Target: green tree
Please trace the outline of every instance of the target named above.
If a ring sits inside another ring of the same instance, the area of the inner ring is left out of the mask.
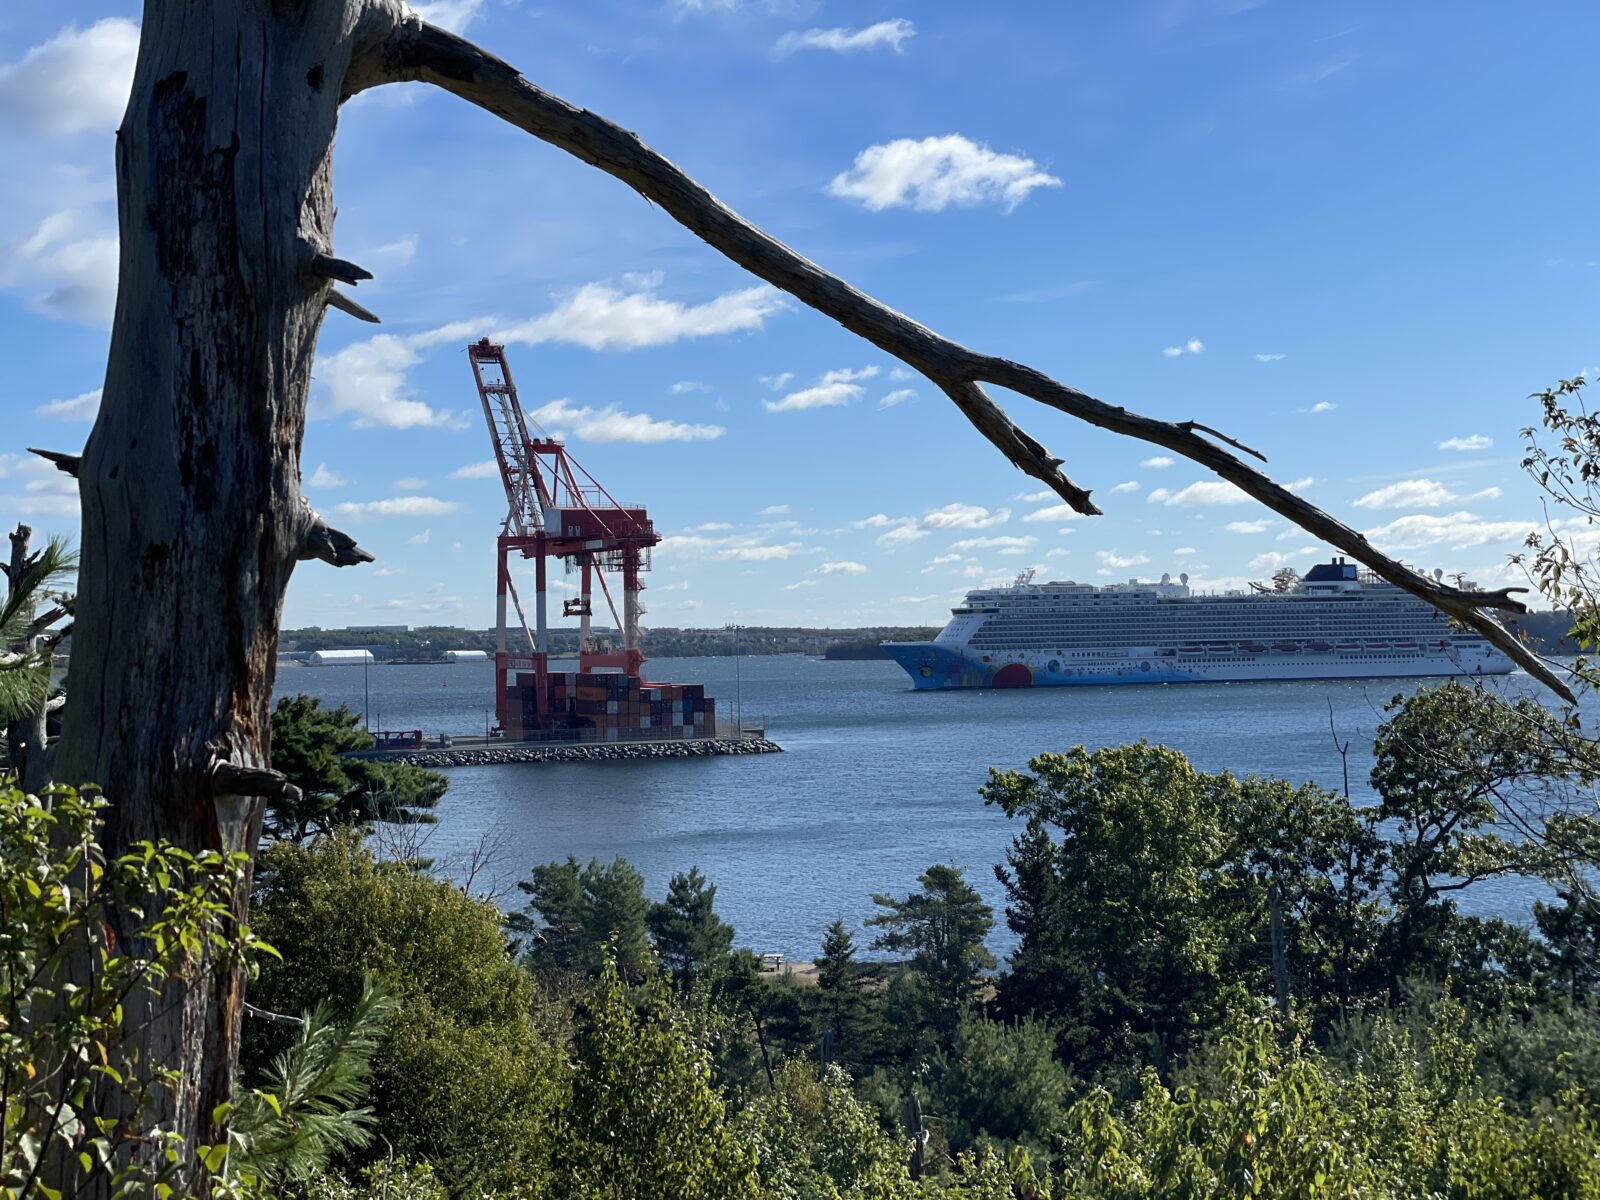
[[[376,861],[355,831],[344,831],[304,847],[281,842],[265,852],[255,913],[257,927],[284,956],[263,969],[250,997],[256,1005],[282,1014],[310,1010],[326,1000],[338,1017],[353,1013],[370,976],[399,1004],[372,1057],[372,1096],[380,1133],[399,1155],[431,1163],[453,1193],[536,1190],[547,1184],[556,1116],[567,1095],[562,1049],[534,1023],[538,999],[532,980],[509,956],[496,908],[404,865]],[[281,1026],[252,1021],[245,1026],[241,1058],[249,1078],[260,1078],[285,1041]]]
[[[1010,899],[1008,918],[1021,940],[1013,969],[999,984],[1003,1011],[1018,1017],[1031,1013],[1061,1021],[1068,1060],[1092,1069],[1114,1062],[1138,1060],[1152,1041],[1167,1051],[1180,1052],[1222,1013],[1238,946],[1259,936],[1259,899],[1237,860],[1227,816],[1239,802],[1240,786],[1232,776],[1197,773],[1181,752],[1143,743],[1037,756],[1025,771],[993,772],[980,792],[987,802],[1026,822],[999,874]]]
[[[74,574],[76,563],[62,539],[52,538],[39,551],[30,550],[32,529],[21,524],[11,535],[10,560],[0,559],[0,575],[7,587],[0,605],[0,765],[8,766],[26,791],[40,792],[50,781],[53,756],[48,747],[48,711],[52,707],[53,677],[51,655],[71,627],[51,628],[73,611],[73,599],[56,589]]]
[[[333,709],[323,709],[319,698],[297,695],[280,698],[271,715],[272,765],[299,789],[299,797],[279,797],[269,801],[264,820],[265,832],[275,840],[299,842],[344,826],[364,826],[376,821],[401,824],[435,821],[432,811],[448,789],[448,779],[439,772],[397,762],[345,758],[348,753],[371,749],[376,742],[360,725],[361,717],[342,704]]]
[[[1054,1059],[1055,1035],[1047,1024],[1030,1019],[1009,1023],[988,1020],[977,1014],[965,1013],[958,1024],[952,1047],[936,1056],[930,1076],[929,1113],[943,1122],[950,1147],[958,1153],[994,1143],[1004,1150],[1019,1146],[1047,1162],[1064,1118],[1064,1107],[1071,1083],[1070,1074]]]
[[[835,919],[826,931],[818,961],[816,986],[806,993],[807,1004],[822,1060],[838,1064],[855,1073],[877,1056],[884,1038],[882,1005],[874,980],[864,973],[856,961],[856,948],[853,936],[840,919]]]
[[[724,971],[736,931],[714,913],[715,885],[708,882],[694,866],[688,874],[678,873],[672,877],[665,900],[651,905],[646,916],[646,924],[661,962],[676,981],[685,986],[706,975],[714,976]]]
[[[614,961],[625,979],[636,984],[657,969],[649,941],[646,920],[650,907],[644,893],[644,880],[637,870],[620,857],[603,866],[597,859],[582,867],[570,855],[565,861],[539,865],[517,886],[530,900],[525,910],[507,920],[507,927],[522,937],[527,964],[539,970],[569,971],[596,977],[607,960]]]
[[[589,1004],[590,1023],[579,1039],[570,1101],[560,1139],[556,1195],[585,1200],[634,1200],[641,1197],[672,1197],[684,1200],[732,1200],[758,1196],[754,1155],[735,1138],[726,1108],[711,1080],[711,1055],[704,1029],[687,1010],[675,1006],[667,985],[659,977],[648,982],[642,1007],[637,1008],[615,963],[604,963]]]
[[[1531,699],[1505,703],[1461,682],[1452,681],[1390,700],[1375,739],[1372,784],[1381,799],[1374,815],[1388,832],[1390,902],[1395,912],[1382,947],[1394,1000],[1407,977],[1454,978],[1458,985],[1495,991],[1506,954],[1523,957],[1532,952],[1518,930],[1503,923],[1460,917],[1453,897],[1482,880],[1520,871],[1541,871],[1549,865],[1531,821],[1516,822],[1519,788],[1536,788],[1567,770],[1537,733],[1547,715]]]
[[[983,942],[993,927],[993,911],[964,879],[962,868],[951,865],[933,865],[919,877],[921,890],[900,898],[876,893],[871,898],[883,911],[866,919],[867,926],[882,930],[872,947],[910,955],[909,969],[926,996],[925,1021],[943,1041],[953,1035],[960,1015],[970,1004],[981,973],[994,967],[996,961]]]

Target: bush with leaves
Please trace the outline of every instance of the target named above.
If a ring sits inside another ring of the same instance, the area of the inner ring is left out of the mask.
[[[1073,1084],[1070,1074],[1054,1057],[1055,1033],[1046,1023],[1027,1018],[1012,1022],[991,1021],[970,1013],[963,1016],[950,1049],[936,1056],[929,1074],[928,1114],[940,1123],[952,1151],[963,1152],[991,1146],[1008,1151],[1019,1146],[1041,1161],[1048,1161],[1064,1115],[1066,1101]]]
[[[93,792],[56,788],[39,798],[0,784],[0,1108],[0,1186],[17,1196],[73,1195],[92,1177],[125,1194],[161,1193],[182,1164],[198,1159],[215,1172],[226,1158],[226,1145],[187,1146],[158,1127],[153,1138],[135,1141],[129,1114],[151,1111],[181,1064],[153,1062],[142,1056],[137,1014],[160,1002],[167,981],[177,975],[245,970],[268,948],[237,919],[232,902],[249,866],[244,855],[191,854],[165,843],[143,843],[108,861],[96,840],[106,802]],[[114,942],[106,917],[113,911],[135,916],[130,938]],[[46,1160],[66,1164],[69,1178],[45,1178]],[[90,972],[71,970],[70,963],[88,958]]]
[[[509,955],[497,908],[402,864],[377,862],[353,832],[343,832],[306,848],[282,842],[265,852],[255,912],[258,926],[284,956],[263,972],[251,995],[255,1004],[288,1014],[329,1003],[336,1015],[354,1012],[370,975],[398,1004],[372,1056],[372,1101],[378,1131],[400,1155],[429,1162],[452,1193],[539,1188],[547,1183],[555,1115],[567,1097],[562,1048],[534,1025],[538,997],[534,983]],[[287,1040],[280,1027],[252,1021],[246,1028],[241,1058],[256,1079]]]
[[[658,977],[645,984],[638,1005],[613,962],[605,963],[590,1000],[587,1025],[578,1042],[571,1097],[559,1137],[554,1194],[574,1200],[636,1200],[643,1197],[671,1197],[686,1200],[720,1200],[759,1196],[753,1152],[736,1137],[723,1099],[713,1084],[711,1051],[705,1026],[688,1010],[675,1004],[666,982]]]

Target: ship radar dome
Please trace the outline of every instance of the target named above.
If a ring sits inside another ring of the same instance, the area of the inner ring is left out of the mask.
[[[1182,573],[1179,577],[1180,583],[1186,586],[1188,584],[1189,578],[1188,573]]]
[[[1171,578],[1169,573],[1164,572],[1162,575],[1160,580],[1161,584],[1166,585],[1170,583]]]

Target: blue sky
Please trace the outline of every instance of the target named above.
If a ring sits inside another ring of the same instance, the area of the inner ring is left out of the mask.
[[[1516,465],[1533,389],[1599,365],[1594,86],[1573,55],[1600,33],[1600,9],[1577,3],[1530,6],[1203,0],[1110,4],[737,0],[593,0],[580,4],[447,0],[420,7],[507,58],[538,84],[635,130],[732,206],[800,251],[951,338],[1031,364],[1115,404],[1222,427],[1266,451],[1275,475],[1410,561],[1495,581],[1541,508]],[[621,185],[444,94],[414,86],[361,96],[344,111],[335,158],[336,250],[376,272],[357,297],[385,319],[380,331],[331,312],[322,334],[303,460],[309,498],[378,557],[368,568],[299,567],[288,597],[286,624],[490,623],[494,540],[505,507],[462,346],[483,333],[506,338],[524,404],[620,499],[645,501],[663,534],[646,598],[649,625],[936,623],[964,589],[1034,566],[1043,577],[1101,581],[1184,571],[1205,586],[1231,586],[1317,557],[1315,542],[1191,466],[1000,392],[997,397],[1108,510],[1104,518],[1065,520],[931,388],[861,341],[740,272]],[[77,510],[68,483],[26,460],[26,445],[76,451],[87,433],[103,371],[116,268],[112,147],[138,34],[136,4],[57,4],[10,0],[0,15],[0,332],[0,519],[74,534]]]

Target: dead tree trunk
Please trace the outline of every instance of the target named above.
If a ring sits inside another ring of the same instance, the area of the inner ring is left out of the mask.
[[[54,457],[80,478],[83,524],[71,705],[60,744],[57,779],[101,784],[114,804],[104,840],[113,854],[142,838],[168,838],[188,849],[254,850],[258,839],[276,639],[284,590],[297,559],[318,558],[342,567],[370,557],[313,515],[300,496],[298,463],[313,349],[325,306],[376,319],[331,286],[367,275],[333,256],[330,157],[340,101],[369,86],[417,79],[441,86],[626,182],[730,258],[922,372],[1019,468],[1043,480],[1082,513],[1099,511],[1044,447],[1011,422],[980,385],[1003,386],[1099,427],[1160,445],[1211,469],[1260,501],[1477,629],[1558,690],[1564,688],[1481,608],[1522,608],[1507,592],[1465,593],[1419,577],[1204,435],[1247,449],[1198,423],[1157,421],[1087,396],[1027,367],[966,349],[865,296],[744,221],[633,134],[541,91],[493,56],[402,11],[398,0],[145,0],[141,46],[129,108],[117,142],[121,277],[102,407],[82,458]],[[243,979],[197,971],[129,1021],[142,1029],[147,1061],[177,1065],[181,1080],[157,1118],[193,1143],[216,1141],[212,1110],[229,1097]]]
[[[267,767],[268,710],[283,594],[297,559],[316,556],[343,565],[368,557],[322,526],[300,497],[299,461],[312,356],[331,282],[319,264],[331,249],[333,213],[329,167],[337,110],[353,59],[391,28],[397,11],[371,4],[304,0],[147,0],[134,86],[116,146],[120,238],[119,289],[102,404],[78,467],[83,519],[73,667],[74,693],[59,749],[58,780],[100,785],[112,803],[103,840],[113,855],[142,839],[166,838],[190,850],[255,851],[262,817],[260,797],[230,793],[214,767]],[[181,1077],[156,1118],[194,1145],[219,1141],[212,1110],[230,1098],[244,980],[198,966],[192,976],[174,980],[159,1002],[131,1005],[126,1024],[143,1040],[145,1061],[177,1067]]]

